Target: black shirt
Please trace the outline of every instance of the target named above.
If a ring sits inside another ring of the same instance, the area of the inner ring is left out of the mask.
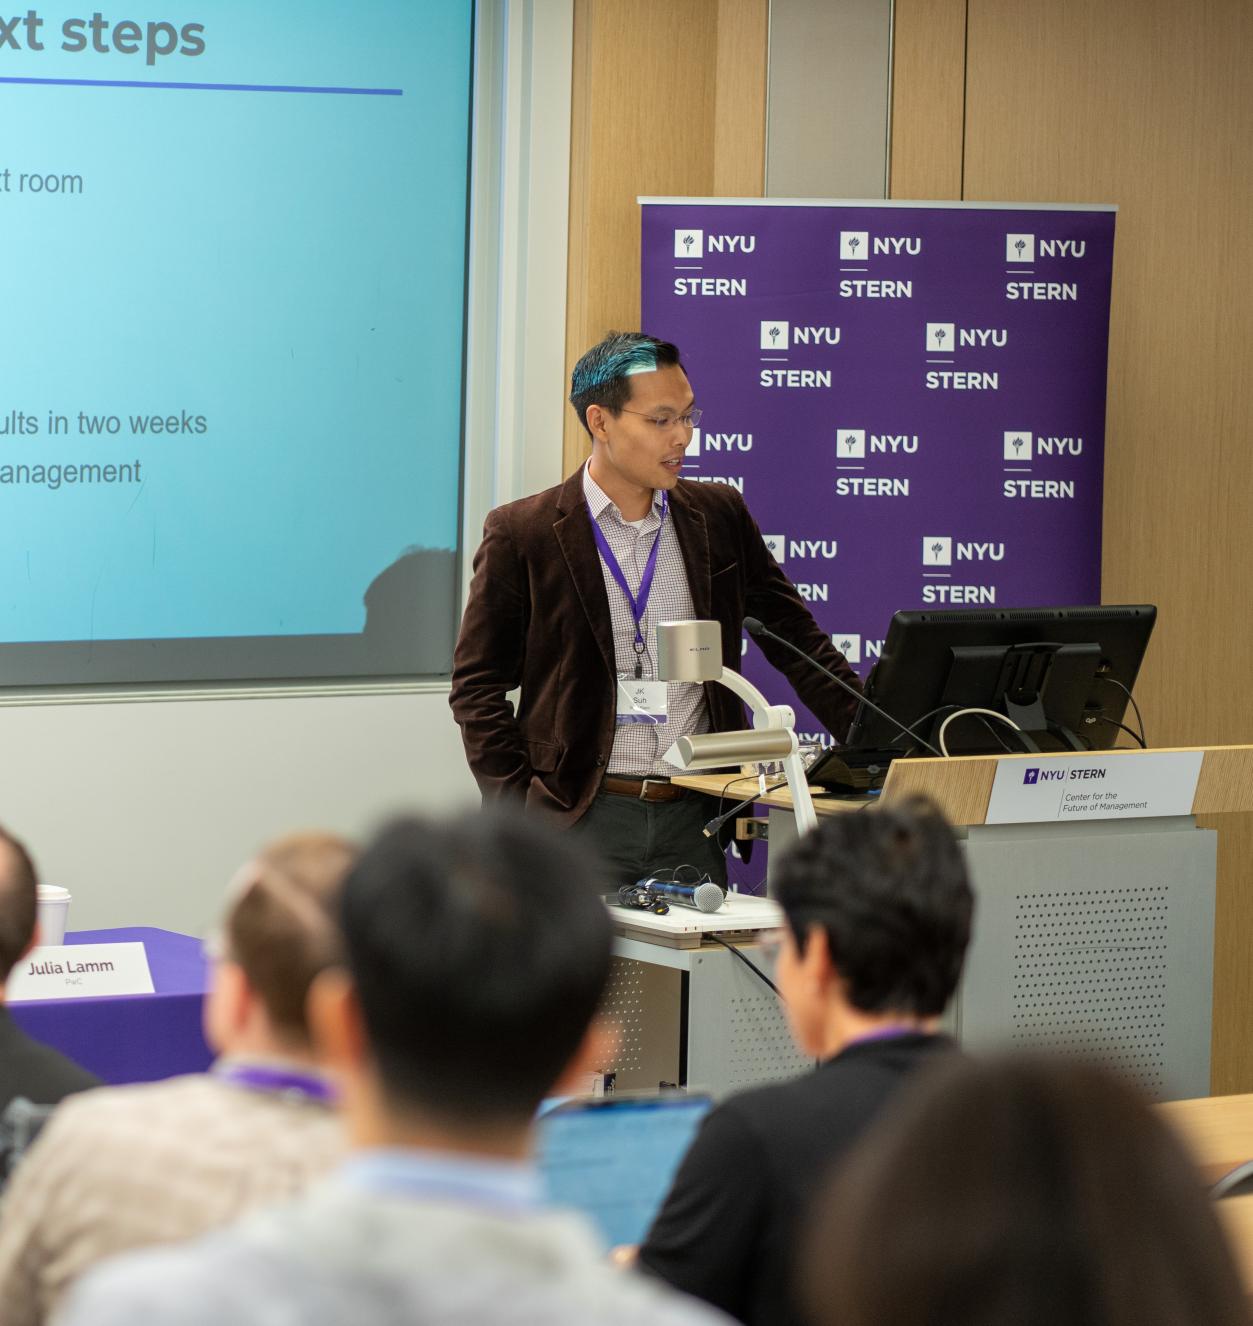
[[[911,1033],[853,1044],[807,1076],[745,1092],[726,1100],[707,1116],[639,1253],[641,1266],[680,1289],[714,1305],[751,1326],[796,1326],[800,1321],[790,1292],[796,1239],[809,1204],[834,1165],[915,1069],[954,1046],[948,1037]]]
[[[36,1104],[55,1105],[67,1095],[100,1085],[100,1080],[57,1051],[31,1038],[17,1025],[6,1008],[0,1002],[0,1112],[14,1099],[22,1096]]]

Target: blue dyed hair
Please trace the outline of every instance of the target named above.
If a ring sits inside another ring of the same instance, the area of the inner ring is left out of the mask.
[[[590,433],[585,412],[591,404],[598,404],[616,418],[631,397],[631,385],[629,379],[632,374],[672,366],[682,367],[679,350],[675,345],[637,332],[611,332],[599,343],[587,351],[576,364],[572,373],[569,399],[585,429]]]

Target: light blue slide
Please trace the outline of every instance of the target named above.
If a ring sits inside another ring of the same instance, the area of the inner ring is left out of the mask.
[[[380,575],[427,550],[450,576],[458,529],[472,13],[470,1],[211,0],[139,11],[45,3],[0,28],[0,224],[8,257],[0,284],[0,683],[391,671],[413,664],[412,653],[368,665],[359,649],[320,665],[317,642],[364,633],[366,591]],[[263,646],[282,637],[311,637],[308,647],[268,667]],[[160,643],[216,640],[221,648],[176,650],[165,670]],[[400,574],[386,610],[404,612],[414,579]],[[451,635],[441,607],[423,629]]]

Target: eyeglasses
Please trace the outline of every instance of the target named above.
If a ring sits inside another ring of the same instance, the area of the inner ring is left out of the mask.
[[[228,961],[230,957],[225,935],[221,929],[215,929],[207,934],[202,941],[201,948],[203,956],[208,963],[217,963]]]
[[[763,959],[769,963],[776,963],[783,945],[786,934],[785,929],[781,927],[761,932],[759,939],[759,948]]]
[[[688,432],[698,426],[703,412],[701,408],[693,408],[687,412],[678,416],[664,415],[652,415],[623,408],[622,412],[630,413],[644,418],[658,429],[666,430],[677,424]]]

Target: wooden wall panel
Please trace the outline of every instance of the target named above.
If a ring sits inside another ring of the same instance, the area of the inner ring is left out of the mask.
[[[717,34],[714,95],[714,153],[712,195],[728,197],[761,196],[764,190],[766,113],[769,25],[768,0],[720,0],[717,9]]]
[[[894,19],[889,194],[891,199],[958,200],[962,198],[962,168],[967,0],[895,0]]]
[[[1244,0],[1210,0],[1182,6],[1168,0],[1035,0],[968,0],[965,63],[964,192],[966,200],[1111,202],[1119,204],[1110,348],[1103,574],[1105,601],[1155,601],[1162,616],[1137,693],[1155,745],[1253,740],[1253,695],[1246,675],[1253,646],[1250,540],[1253,509],[1253,305],[1248,296],[1253,270],[1253,89],[1246,62],[1253,45],[1253,7]],[[1216,1091],[1253,1090],[1253,821],[1223,819],[1215,968],[1214,1085]],[[938,0],[898,0],[897,47],[915,51],[932,37],[951,46],[953,17]],[[903,166],[934,148],[916,115],[900,115],[894,129],[894,159]]]
[[[768,0],[632,0],[576,0],[575,14],[569,259],[566,345],[568,365],[609,330],[639,327],[639,195],[761,196],[763,177]],[[585,436],[572,413],[566,417],[562,470],[572,472],[588,454]]]

